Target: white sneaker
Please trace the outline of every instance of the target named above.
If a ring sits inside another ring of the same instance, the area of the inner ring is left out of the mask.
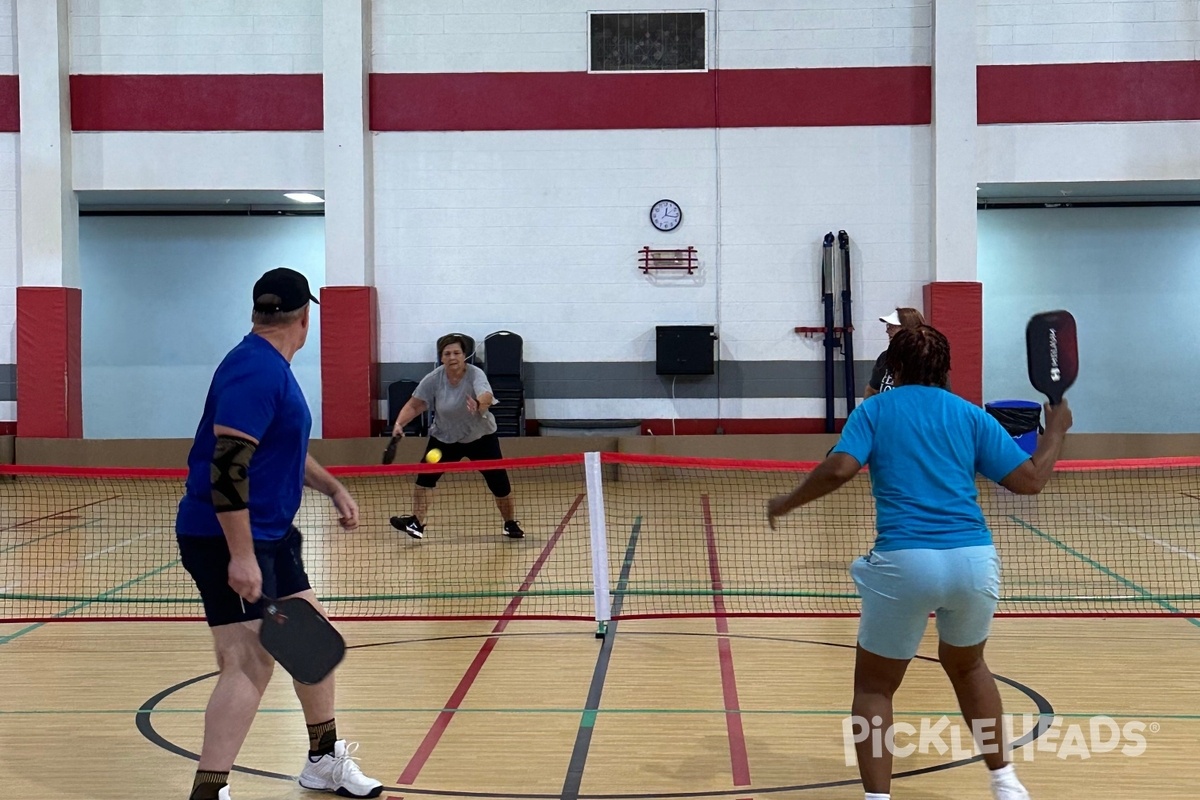
[[[231,795],[229,787],[225,786],[220,789],[218,795],[218,800],[231,800]]]
[[[1015,786],[992,784],[992,792],[994,800],[1031,800],[1031,796],[1025,788],[1019,784]]]
[[[316,762],[308,761],[299,777],[299,783],[303,788],[334,793],[340,796],[362,798],[374,798],[381,794],[382,784],[378,781],[365,776],[361,771],[352,755],[357,749],[358,743],[348,743],[344,740],[338,740],[335,744],[333,753],[324,755]]]

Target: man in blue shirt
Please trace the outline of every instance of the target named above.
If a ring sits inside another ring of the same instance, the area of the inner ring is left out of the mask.
[[[304,346],[309,330],[310,288],[304,275],[283,267],[266,272],[253,287],[252,331],[228,353],[215,372],[189,457],[185,494],[180,502],[175,526],[182,564],[196,583],[214,640],[220,674],[206,710],[204,741],[190,800],[230,800],[227,778],[269,682],[275,663],[259,642],[264,598],[302,597],[324,613],[312,589],[302,561],[300,532],[292,525],[306,485],[330,496],[345,531],[358,526],[358,507],[348,491],[307,453],[312,419],[303,394],[291,369],[291,358]],[[378,797],[383,784],[362,774],[351,755],[355,747],[338,738],[334,721],[335,687],[333,674],[317,685],[294,684],[308,727],[311,752],[298,781],[303,787],[354,797]]]
[[[1045,434],[1030,458],[988,413],[943,389],[950,367],[949,344],[943,335],[928,325],[896,332],[887,351],[887,366],[895,377],[895,388],[865,402],[851,414],[833,451],[792,494],[773,497],[766,512],[772,529],[777,518],[844,485],[867,464],[876,506],[876,539],[870,554],[853,562],[850,571],[862,600],[855,667],[853,716],[868,728],[855,746],[867,800],[889,800],[893,748],[874,745],[892,726],[892,698],[920,644],[930,613],[936,613],[940,661],[954,687],[964,718],[984,737],[983,758],[990,771],[995,800],[1030,800],[1001,747],[1003,709],[996,683],[982,656],[999,596],[999,560],[977,499],[976,472],[1018,494],[1037,494],[1048,482],[1073,419],[1068,405],[1046,406]]]

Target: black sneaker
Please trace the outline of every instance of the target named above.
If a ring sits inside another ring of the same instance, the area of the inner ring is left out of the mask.
[[[525,534],[516,520],[512,520],[504,522],[504,535],[510,538],[523,538]]]
[[[425,530],[425,526],[420,524],[417,518],[411,515],[405,516],[394,516],[390,518],[390,523],[392,527],[407,534],[412,538],[421,539]]]

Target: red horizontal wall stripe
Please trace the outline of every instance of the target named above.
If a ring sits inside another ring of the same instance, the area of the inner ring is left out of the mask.
[[[1200,62],[1193,61],[1062,64],[998,65],[977,67],[977,90],[978,120],[980,124],[1162,121],[1200,119]]]
[[[70,79],[72,128],[77,131],[307,131],[323,129],[323,77],[319,74],[277,75],[72,75]]]
[[[372,130],[395,131],[861,126],[866,125],[926,125],[931,119],[931,68],[913,67],[721,70],[704,73],[623,74],[553,73],[501,73],[373,74],[370,83]],[[76,75],[71,77],[73,129],[83,131],[320,130],[323,126],[321,75]],[[1200,119],[1200,61],[998,65],[978,67],[978,118],[981,124]],[[0,76],[0,131],[19,131],[19,88],[17,76]]]
[[[927,125],[931,117],[931,88],[929,67],[732,70],[697,73],[628,74],[550,73],[381,73],[370,75],[371,129],[377,131],[399,131],[624,129],[873,125]]]
[[[1,75],[0,80],[0,132],[20,132],[19,79],[17,75]]]
[[[720,95],[720,127],[805,127],[893,125],[929,125],[931,120],[932,106],[931,69],[924,66],[907,67],[724,70],[716,73]]]
[[[436,73],[374,74],[370,76],[371,129],[377,131],[698,128],[712,127],[715,116],[711,75],[702,73],[596,75],[577,72],[545,73]]]

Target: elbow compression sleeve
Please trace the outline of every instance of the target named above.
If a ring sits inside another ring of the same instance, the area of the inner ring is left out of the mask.
[[[249,461],[256,448],[256,443],[238,436],[220,435],[217,439],[210,470],[211,496],[214,509],[218,513],[242,510],[248,508],[249,494]]]

